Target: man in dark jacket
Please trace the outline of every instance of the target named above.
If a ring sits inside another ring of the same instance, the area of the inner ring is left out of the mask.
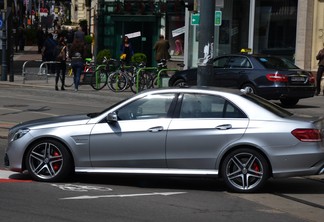
[[[169,60],[171,57],[168,50],[169,50],[170,46],[169,41],[165,39],[163,35],[160,35],[160,37],[158,41],[155,44],[153,49],[154,49],[156,53],[156,57],[155,57],[157,62],[160,62],[162,59]]]

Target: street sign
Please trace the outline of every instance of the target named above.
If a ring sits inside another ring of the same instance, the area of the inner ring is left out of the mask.
[[[222,11],[215,11],[215,26],[221,26],[222,24]],[[198,13],[194,14],[191,14],[191,25],[199,25],[200,23],[200,14]]]
[[[221,26],[222,22],[222,11],[215,11],[215,26]]]
[[[200,14],[191,14],[191,25],[199,25],[200,21]]]

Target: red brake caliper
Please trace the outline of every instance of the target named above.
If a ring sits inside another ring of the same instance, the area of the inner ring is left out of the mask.
[[[53,169],[56,171],[58,171],[60,167],[61,164],[58,162],[54,164],[53,165]],[[60,156],[59,152],[55,151],[54,152],[53,156],[56,157]]]
[[[254,162],[252,167],[254,171],[255,171],[259,172],[260,170],[259,165],[255,162]]]

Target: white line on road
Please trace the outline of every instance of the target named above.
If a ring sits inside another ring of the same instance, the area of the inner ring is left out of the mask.
[[[89,199],[106,198],[124,197],[131,197],[148,196],[152,196],[159,195],[164,196],[177,195],[187,193],[185,192],[163,192],[161,193],[155,192],[153,193],[148,193],[134,194],[130,194],[112,195],[104,195],[92,196],[86,195],[73,197],[61,198],[63,200],[76,200]]]

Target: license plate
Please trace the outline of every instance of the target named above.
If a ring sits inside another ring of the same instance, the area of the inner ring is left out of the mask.
[[[294,82],[304,82],[305,81],[305,77],[291,77],[291,81]]]

